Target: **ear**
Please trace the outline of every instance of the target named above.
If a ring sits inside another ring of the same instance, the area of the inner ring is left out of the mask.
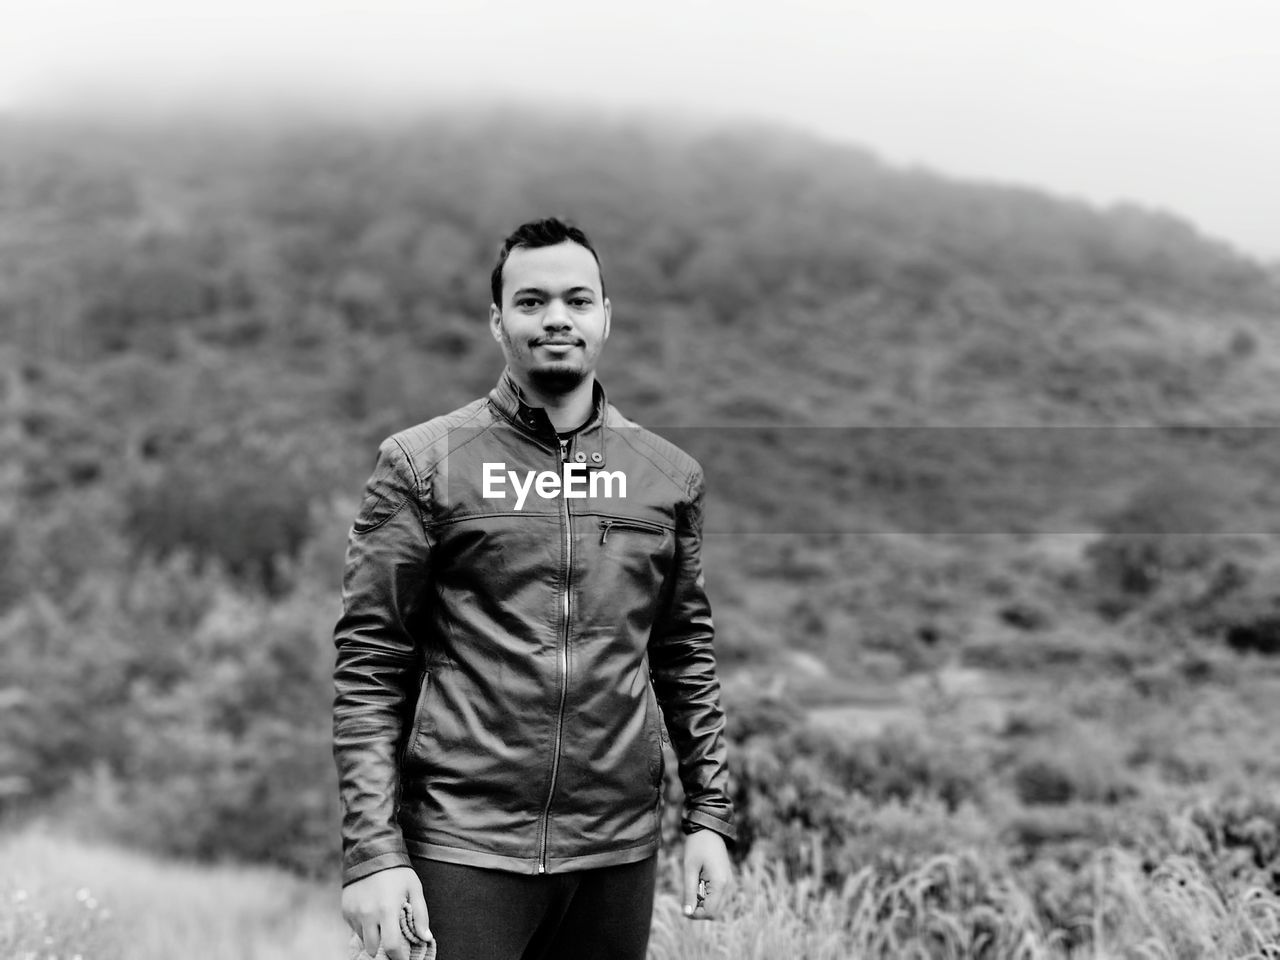
[[[602,341],[607,340],[611,326],[611,303],[610,299],[606,297],[603,302],[604,318],[604,324],[602,337]]]
[[[503,339],[502,322],[502,316],[500,308],[495,304],[491,303],[489,311],[489,327],[494,340],[501,343]]]

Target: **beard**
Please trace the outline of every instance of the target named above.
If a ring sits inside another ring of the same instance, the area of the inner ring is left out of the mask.
[[[518,347],[503,323],[499,331],[500,341],[508,362],[524,369],[532,387],[547,396],[560,396],[570,393],[587,379],[594,367],[594,354],[586,348],[586,342],[579,340],[578,344],[584,348],[583,358],[565,358],[553,359],[543,364],[537,364],[534,358],[540,338],[536,337],[519,341]]]
[[[540,367],[532,369],[528,372],[529,379],[538,390],[546,394],[555,395],[567,394],[581,384],[587,375],[584,369],[564,364],[557,364],[549,367]]]

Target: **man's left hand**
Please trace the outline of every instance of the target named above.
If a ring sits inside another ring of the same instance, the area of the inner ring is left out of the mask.
[[[684,887],[683,895],[684,913],[687,918],[697,920],[715,920],[726,901],[732,879],[732,865],[723,837],[710,829],[701,829],[685,837],[683,861]]]

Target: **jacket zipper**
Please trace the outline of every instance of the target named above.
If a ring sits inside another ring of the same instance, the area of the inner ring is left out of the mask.
[[[658,524],[645,521],[628,519],[624,520],[616,519],[605,520],[601,519],[600,523],[602,530],[601,545],[605,544],[610,530],[615,527],[637,529],[662,533],[667,529]]]
[[[554,745],[553,762],[550,786],[543,813],[542,838],[538,869],[539,874],[546,873],[546,861],[549,833],[549,814],[556,786],[560,754],[562,746],[564,713],[567,696],[568,648],[571,609],[570,582],[572,567],[572,538],[567,500],[561,497],[566,565],[562,608],[564,621],[559,659],[561,688]],[[562,463],[568,460],[567,440],[561,438],[559,443]]]

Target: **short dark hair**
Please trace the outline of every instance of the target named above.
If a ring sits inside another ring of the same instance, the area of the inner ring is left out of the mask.
[[[527,222],[521,225],[506,238],[499,252],[497,261],[491,273],[491,288],[492,302],[501,308],[503,277],[503,268],[511,250],[517,247],[537,248],[556,245],[568,241],[582,246],[591,252],[596,261],[601,277],[601,296],[605,296],[603,272],[599,257],[587,236],[578,226],[554,217]]]

